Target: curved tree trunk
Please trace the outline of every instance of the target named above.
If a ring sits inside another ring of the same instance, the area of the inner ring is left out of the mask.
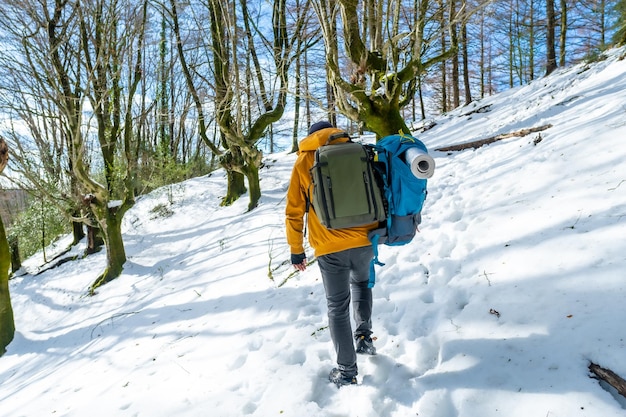
[[[245,178],[243,174],[239,172],[231,170],[226,170],[227,178],[227,193],[222,200],[220,205],[227,206],[232,204],[247,191],[245,184]]]
[[[249,200],[248,211],[250,211],[257,207],[261,194],[259,171],[262,161],[262,154],[258,151],[251,156],[247,158],[247,162],[243,168],[243,172],[248,182]]]
[[[227,174],[228,186],[226,195],[222,200],[222,205],[227,206],[233,203],[249,190],[249,200],[248,211],[254,209],[258,204],[261,194],[259,171],[262,161],[262,153],[253,147],[245,148],[240,148],[236,146],[231,146],[231,151],[221,157],[221,164],[224,168]],[[247,181],[248,185],[248,189],[245,188],[244,177]]]
[[[401,132],[410,133],[400,111],[414,98],[416,86],[415,79],[430,66],[456,56],[457,51],[452,47],[437,53],[428,54],[424,50],[424,32],[429,0],[420,2],[415,29],[406,35],[403,29],[401,8],[370,8],[368,14],[364,17],[358,2],[351,0],[339,0],[335,3],[317,0],[313,2],[326,46],[326,64],[328,80],[332,87],[337,106],[342,114],[373,132],[379,137]],[[343,36],[339,36],[335,24],[339,20],[343,26]],[[343,39],[343,48],[338,46],[339,39]],[[350,68],[352,72],[346,75],[345,68]],[[424,55],[432,56],[427,60],[423,60]],[[472,13],[463,16],[466,20]]]
[[[292,39],[290,39],[286,22],[287,8],[284,0],[273,0],[272,26],[274,35],[273,42],[274,59],[273,63],[278,85],[276,92],[269,91],[263,78],[264,70],[260,61],[256,58],[253,32],[245,0],[240,2],[241,8],[237,9],[235,1],[227,10],[219,0],[210,0],[207,4],[210,13],[211,43],[214,59],[216,120],[223,138],[223,144],[227,151],[220,161],[228,176],[228,193],[222,201],[223,206],[231,204],[246,191],[243,178],[247,179],[250,193],[249,211],[256,207],[261,195],[261,191],[258,171],[262,162],[262,154],[256,146],[271,124],[281,119],[285,109],[288,89],[288,73],[293,51],[294,40],[299,36],[304,27],[303,17],[298,17]],[[237,77],[240,57],[236,53],[241,42],[247,42],[247,51],[251,54],[253,67],[248,69],[255,77],[251,78],[259,90],[257,99],[262,105],[256,120],[249,118],[244,122],[249,113],[242,112],[243,105],[241,95],[237,93],[240,83]],[[244,23],[243,39],[226,36],[227,23],[232,21],[240,21]]]
[[[90,295],[94,295],[97,288],[120,276],[123,269],[123,265],[127,261],[121,228],[123,212],[119,211],[117,207],[110,207],[105,210],[104,219],[101,223],[101,229],[103,232],[107,255],[107,266],[104,272],[94,281],[89,290]]]
[[[237,147],[231,146],[228,152],[224,153],[220,158],[220,164],[225,170],[227,177],[227,188],[226,195],[222,198],[221,205],[224,206],[228,206],[232,204],[247,191],[245,184],[245,177],[243,173],[244,161],[240,151]]]

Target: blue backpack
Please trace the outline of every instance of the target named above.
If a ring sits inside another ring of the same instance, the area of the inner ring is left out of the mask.
[[[387,209],[387,217],[380,227],[370,232],[368,237],[374,247],[374,258],[370,266],[370,275],[369,288],[373,287],[375,282],[374,264],[384,266],[378,259],[378,245],[400,246],[409,243],[413,238],[421,221],[421,211],[427,195],[427,178],[433,175],[434,161],[429,155],[426,146],[417,138],[404,134],[397,134],[382,138],[374,145],[369,145],[376,151],[377,159],[374,166],[380,180]],[[411,155],[407,159],[407,152]]]

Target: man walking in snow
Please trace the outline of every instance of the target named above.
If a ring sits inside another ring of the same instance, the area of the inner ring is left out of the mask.
[[[329,379],[338,386],[356,384],[357,366],[356,353],[375,355],[376,351],[371,338],[372,290],[368,286],[370,261],[373,257],[372,245],[368,238],[368,232],[378,226],[377,222],[370,225],[340,229],[329,229],[321,224],[313,209],[308,211],[306,228],[304,221],[311,184],[310,170],[314,163],[316,150],[327,142],[329,136],[342,131],[325,121],[314,123],[310,128],[308,136],[300,142],[297,160],[294,165],[287,194],[286,213],[286,234],[291,253],[291,263],[297,269],[303,272],[306,268],[306,256],[303,243],[304,231],[308,229],[309,242],[318,260],[327,299],[329,327],[337,358],[337,367],[330,372]],[[351,300],[356,328],[353,335],[349,313]]]

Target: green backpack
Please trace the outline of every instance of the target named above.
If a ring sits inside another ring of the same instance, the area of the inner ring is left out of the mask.
[[[315,163],[310,171],[312,179],[313,192],[309,199],[317,216],[322,224],[329,229],[339,229],[365,225],[387,219],[381,189],[375,177],[372,164],[373,152],[364,145],[352,141],[347,133],[341,132],[330,136],[325,145],[318,148],[315,154]],[[334,140],[348,137],[348,142],[332,143]]]

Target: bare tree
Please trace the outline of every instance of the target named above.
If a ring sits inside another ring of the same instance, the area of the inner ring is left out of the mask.
[[[427,11],[431,10],[431,4],[426,0],[420,2],[417,21],[409,21],[405,12],[406,5],[401,1],[389,1],[384,9],[379,1],[367,0],[362,3],[354,0],[315,0],[313,3],[319,19],[326,47],[328,78],[335,94],[339,110],[350,119],[363,123],[364,127],[380,136],[409,131],[400,111],[414,98],[417,84],[413,80],[433,65],[456,55],[454,47],[434,49],[434,45],[424,39],[424,28],[429,18]],[[339,33],[335,30],[333,22],[339,18],[342,24]],[[448,31],[450,26],[442,26],[441,31]],[[339,44],[340,38],[344,44]]]
[[[138,9],[133,2],[123,0],[86,2],[70,2],[66,0],[55,0],[53,7],[39,7],[37,2],[5,2],[1,13],[21,17],[12,23],[16,27],[8,32],[14,36],[18,61],[23,62],[20,88],[36,99],[43,97],[51,106],[46,112],[33,114],[32,126],[38,125],[41,119],[54,121],[64,152],[58,160],[67,160],[66,173],[71,179],[73,192],[80,196],[85,208],[85,213],[79,220],[96,226],[101,230],[107,250],[107,268],[91,285],[91,291],[120,275],[126,256],[121,231],[121,221],[126,211],[133,205],[137,178],[137,151],[133,127],[134,120],[133,107],[138,85],[142,75],[141,65],[148,4],[145,0]],[[24,145],[30,138],[20,138],[15,135],[14,139]],[[101,170],[93,170],[94,165],[101,166]],[[30,129],[31,134],[37,134],[37,130]],[[102,172],[102,178],[94,176]]]
[[[238,6],[235,1],[227,9],[224,1],[210,0],[208,4],[210,19],[213,59],[215,94],[216,120],[223,138],[222,143],[226,151],[219,161],[226,170],[228,178],[228,189],[222,203],[228,205],[238,199],[246,190],[243,178],[247,179],[249,198],[248,210],[252,210],[257,204],[261,194],[258,170],[262,161],[262,154],[257,145],[271,124],[279,120],[282,116],[286,107],[288,91],[288,78],[290,65],[299,52],[295,48],[305,23],[302,18],[295,22],[291,32],[287,26],[287,5],[285,0],[274,0],[272,4],[271,35],[267,39],[257,26],[252,25],[248,2],[242,0]],[[242,41],[247,41],[246,53],[252,56],[254,80],[258,93],[255,98],[259,105],[259,109],[254,118],[249,117],[249,124],[245,122],[245,110],[240,93],[242,86],[238,52]],[[272,84],[277,84],[276,91],[271,91],[266,87],[265,80],[266,75],[256,57],[254,39],[262,38],[270,51],[272,67],[274,72]],[[244,30],[242,40],[236,28],[237,22],[243,22]]]
[[[221,155],[222,153],[218,146],[217,147],[209,137],[207,130],[207,121],[200,93],[192,73],[192,70],[188,64],[187,54],[185,53],[179,20],[178,8],[176,0],[170,0],[170,10],[176,42],[176,49],[187,88],[191,95],[197,115],[198,133],[204,144],[216,155]]]

